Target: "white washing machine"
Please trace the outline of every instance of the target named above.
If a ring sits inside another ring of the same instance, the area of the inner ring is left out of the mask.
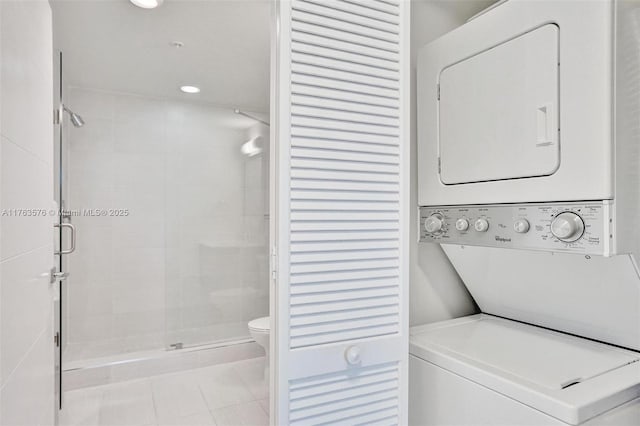
[[[410,340],[410,375],[409,382],[410,412],[410,425],[473,425],[477,426],[550,425],[596,425],[637,426],[640,422],[640,353],[486,314],[471,316],[412,328]]]
[[[568,1],[564,0],[507,0],[421,49],[418,64],[418,126],[420,242],[440,244],[484,314],[413,328],[410,342],[410,418],[413,425],[507,425],[604,424],[640,425],[640,177],[640,2],[635,0]]]

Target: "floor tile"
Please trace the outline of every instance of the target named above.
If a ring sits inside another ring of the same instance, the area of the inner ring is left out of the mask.
[[[66,391],[64,401],[64,409],[60,412],[59,423],[60,426],[76,426],[97,425],[99,421],[99,413],[104,391],[100,388],[86,388],[67,392]]]
[[[60,416],[60,426],[214,426],[218,425],[249,426],[259,426],[268,425],[268,386],[264,383],[262,358],[257,360],[247,360],[140,379],[69,391],[65,392],[65,407]]]
[[[234,405],[218,409],[213,411],[213,415],[217,426],[268,426],[269,422],[268,416],[257,401]]]
[[[99,426],[143,426],[156,424],[156,419],[151,388],[151,385],[148,379],[144,379],[108,385],[104,386],[104,394],[100,408],[99,421]]]
[[[198,382],[203,395],[210,410],[213,410],[231,405],[252,401],[256,399],[242,380],[240,376],[233,366],[229,364],[224,364],[198,370]]]
[[[170,422],[178,418],[200,414],[209,414],[209,410],[201,392],[196,376],[189,372],[183,372],[179,373],[158,376],[150,378],[157,418],[159,422]]]
[[[247,360],[245,360],[234,363],[234,367],[242,380],[249,390],[255,399],[264,399],[268,397],[268,383],[264,377],[265,358],[261,357]]]
[[[158,426],[215,426],[217,425],[212,416],[209,412],[204,413],[199,413],[177,418],[163,419],[158,421]]]

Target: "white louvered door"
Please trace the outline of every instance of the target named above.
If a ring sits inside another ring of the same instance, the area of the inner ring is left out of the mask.
[[[275,198],[272,208],[275,275],[272,288],[272,423],[277,425],[356,424],[406,424],[408,337],[409,121],[409,2],[398,0],[285,0],[274,3],[278,24],[274,42],[276,46],[272,69],[277,81],[272,92]]]

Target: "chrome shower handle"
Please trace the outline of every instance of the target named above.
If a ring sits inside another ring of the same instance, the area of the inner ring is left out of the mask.
[[[70,230],[71,238],[71,246],[68,248],[70,249],[57,251],[53,254],[58,255],[62,255],[69,254],[74,252],[76,247],[76,231],[74,226],[70,223],[61,223],[57,224],[54,224],[54,227],[61,228],[67,228]]]

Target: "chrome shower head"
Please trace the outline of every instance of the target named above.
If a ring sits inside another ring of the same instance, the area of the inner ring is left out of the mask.
[[[71,123],[72,123],[74,127],[78,128],[83,126],[85,123],[82,117],[79,115],[75,113],[65,106],[63,104],[63,110],[69,114]]]

